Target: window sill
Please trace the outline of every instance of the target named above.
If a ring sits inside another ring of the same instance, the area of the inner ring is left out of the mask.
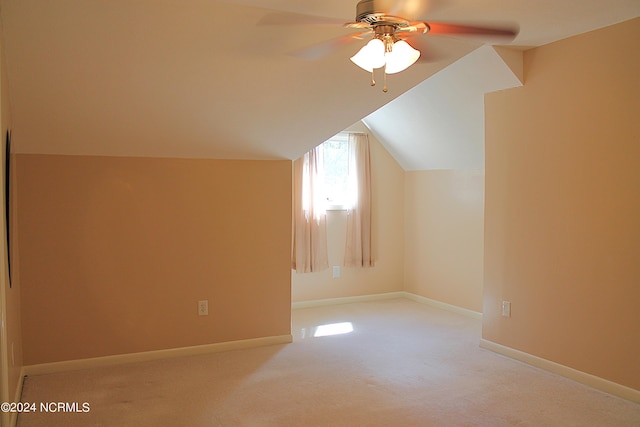
[[[348,209],[349,208],[345,205],[339,204],[333,204],[326,206],[326,211],[347,211]]]

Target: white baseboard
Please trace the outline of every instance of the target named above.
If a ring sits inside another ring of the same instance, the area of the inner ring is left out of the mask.
[[[480,342],[480,347],[484,348],[525,363],[576,381],[604,392],[621,397],[634,402],[640,403],[640,391],[569,367],[535,356],[482,338]]]
[[[24,367],[22,367],[20,373],[18,381],[14,395],[14,399],[13,402],[20,402],[21,400],[22,393],[25,374],[24,371]],[[17,423],[17,419],[18,413],[13,411],[10,416],[9,423],[9,427],[15,427]]]
[[[391,292],[387,293],[355,296],[312,300],[307,301],[295,302],[292,303],[292,309],[297,309],[342,304],[373,301],[386,299],[401,298],[405,297],[404,292]]]
[[[292,334],[288,335],[284,335],[242,340],[210,344],[186,347],[125,354],[92,358],[65,361],[25,366],[23,370],[24,375],[38,375],[117,365],[178,357],[199,355],[218,352],[250,348],[270,345],[292,343]]]
[[[292,303],[292,309],[297,309],[332,305],[383,300],[383,299],[406,298],[423,304],[453,312],[477,319],[482,320],[482,313],[474,311],[425,297],[404,291],[386,293],[346,297],[331,298],[297,302]]]
[[[465,316],[474,318],[475,319],[482,320],[482,313],[450,304],[435,300],[422,296],[408,292],[402,292],[405,298],[434,307],[457,313]]]

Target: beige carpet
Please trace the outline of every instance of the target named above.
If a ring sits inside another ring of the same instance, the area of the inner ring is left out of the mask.
[[[59,374],[29,377],[25,380],[23,398],[24,402],[89,402],[89,413],[21,414],[18,420],[18,426],[416,426],[640,426],[640,405],[607,394],[479,348],[480,321],[407,300],[398,299],[295,310],[293,314],[294,344],[283,345]],[[313,336],[331,332],[317,326],[339,323],[339,335]]]

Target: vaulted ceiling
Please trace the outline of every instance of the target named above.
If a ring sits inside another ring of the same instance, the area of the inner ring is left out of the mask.
[[[418,63],[403,72],[388,77],[389,92],[368,85],[370,76],[347,60],[365,41],[342,45],[318,60],[306,60],[294,54],[297,50],[353,32],[338,25],[262,25],[264,17],[275,12],[334,18],[345,22],[354,20],[356,0],[55,0],[0,0],[11,109],[11,124],[15,152],[30,153],[248,159],[293,159],[362,118],[405,169],[474,167],[482,164],[482,144],[459,132],[461,120],[478,133],[478,110],[484,91],[519,85],[517,66],[500,60],[514,53],[484,47],[476,40],[428,35],[420,46],[431,61]],[[393,0],[390,7],[399,14],[413,14],[412,19],[482,24],[511,23],[519,25],[520,33],[507,47],[521,50],[640,16],[639,0],[509,0]],[[455,139],[445,147],[436,143]]]

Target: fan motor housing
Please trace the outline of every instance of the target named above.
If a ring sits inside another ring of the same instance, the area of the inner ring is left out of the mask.
[[[371,25],[382,24],[389,24],[398,27],[408,26],[410,22],[405,19],[399,17],[388,15],[388,13],[384,7],[384,2],[377,0],[360,0],[356,7],[356,21],[367,23]]]

